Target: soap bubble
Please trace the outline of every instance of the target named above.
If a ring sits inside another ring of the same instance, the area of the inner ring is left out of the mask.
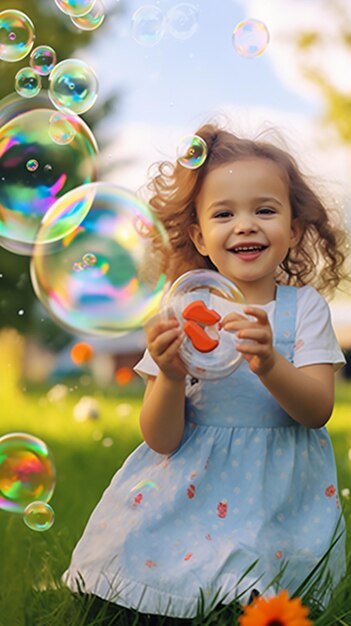
[[[70,120],[70,116],[59,112],[52,115],[49,121],[49,134],[52,140],[56,143],[64,145],[70,143],[73,139],[76,132],[74,126]]]
[[[26,166],[27,170],[33,172],[31,171],[35,171],[39,166],[38,162],[34,159],[31,159],[27,161]]]
[[[132,34],[137,43],[146,46],[154,46],[160,41],[164,34],[166,22],[163,13],[157,6],[151,5],[144,5],[135,11],[132,18]]]
[[[23,512],[28,505],[35,500],[49,502],[55,487],[55,469],[52,456],[46,444],[38,438],[26,433],[16,432],[0,437],[0,509],[13,512]]]
[[[32,48],[35,40],[34,25],[29,17],[21,11],[8,9],[0,12],[0,60],[11,62],[16,62],[26,57]]]
[[[96,178],[96,165],[97,145],[89,127],[77,116],[67,116],[67,122],[74,130],[74,136],[68,144],[52,142],[50,121],[53,114],[53,109],[39,108],[30,110],[14,117],[0,127],[0,144],[2,148],[0,155],[0,177],[2,181],[0,187],[0,244],[11,251],[20,254],[31,254],[37,231],[42,218],[55,201],[76,186],[90,182]],[[11,110],[8,116],[4,115],[5,119],[11,116]],[[39,164],[34,169],[34,161]],[[28,163],[33,164],[28,169]]]
[[[35,293],[53,319],[68,329],[92,335],[113,335],[139,328],[156,309],[160,302],[165,279],[157,254],[152,252],[150,238],[146,235],[159,234],[167,244],[166,232],[147,205],[127,190],[112,184],[99,182],[81,186],[69,192],[56,203],[45,216],[38,234],[31,265],[31,274]],[[77,271],[73,265],[82,261],[86,254],[94,255],[96,262]],[[42,241],[55,241],[55,249],[48,255]]]
[[[205,161],[207,156],[207,144],[200,136],[194,135],[189,137],[185,137],[181,142],[177,149],[177,161],[184,167],[188,169],[196,169],[202,165]]]
[[[169,10],[166,15],[166,23],[168,32],[177,39],[182,40],[189,39],[196,31],[198,27],[198,11],[196,7],[187,3],[183,3],[176,5]]]
[[[55,517],[54,512],[51,506],[45,502],[39,501],[34,501],[29,504],[24,510],[23,519],[25,523],[30,529],[38,532],[42,532],[48,530],[53,526]]]
[[[96,0],[94,5],[90,12],[85,15],[81,17],[71,17],[72,23],[80,29],[88,31],[96,30],[103,22],[105,17],[103,4],[98,0]]]
[[[236,52],[242,56],[249,58],[252,58],[258,56],[264,52],[268,45],[270,37],[268,29],[264,23],[256,19],[247,19],[247,20],[240,22],[235,28],[233,32],[232,39],[233,46]]]
[[[40,92],[42,84],[40,75],[35,72],[31,67],[21,68],[16,74],[15,77],[15,88],[17,93],[21,96],[27,98],[31,98],[35,96]]]
[[[199,269],[187,272],[176,280],[165,295],[161,304],[162,315],[166,317],[176,316],[186,335],[179,350],[180,357],[186,365],[189,374],[200,379],[215,379],[230,375],[240,364],[243,357],[235,348],[235,342],[238,341],[232,333],[218,327],[219,320],[231,311],[241,312],[245,301],[243,294],[232,281],[215,271]],[[188,308],[191,303],[196,303],[191,315]],[[192,332],[185,332],[189,326],[196,335],[195,339]]]
[[[77,59],[66,59],[55,66],[50,75],[49,80],[49,96],[52,102],[57,108],[69,113],[73,112],[79,115],[89,110],[94,104],[97,98],[98,92],[98,80],[94,71],[88,64],[81,60]]]
[[[52,70],[56,63],[57,58],[55,50],[49,46],[45,45],[36,47],[31,53],[30,56],[30,65],[36,73],[44,76],[49,74]]]
[[[95,3],[95,0],[55,0],[56,4],[61,11],[67,15],[75,17],[83,16],[90,12],[93,7]]]

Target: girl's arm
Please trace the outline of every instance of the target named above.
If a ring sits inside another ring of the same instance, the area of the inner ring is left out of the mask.
[[[319,364],[297,368],[275,350],[275,361],[273,367],[267,372],[260,376],[261,381],[272,394],[285,411],[296,421],[309,428],[320,428],[325,425],[331,416],[334,404],[334,373],[332,364]]]
[[[160,373],[156,377],[149,377],[139,420],[141,431],[145,441],[152,449],[161,454],[169,454],[179,446],[183,435],[184,427],[185,403],[185,383],[186,369],[184,364],[181,360],[178,353],[183,337],[178,321],[174,319],[164,320],[159,316],[155,316],[145,327],[148,351],[160,369]]]
[[[332,414],[334,402],[334,373],[332,364],[324,363],[297,368],[274,349],[272,333],[267,314],[263,309],[251,306],[244,308],[244,312],[255,317],[256,321],[252,322],[235,313],[228,314],[222,321],[222,327],[231,331],[237,331],[237,337],[245,342],[236,348],[248,362],[250,369],[259,377],[261,381],[291,418],[302,425],[311,428],[320,428],[326,424]]]
[[[182,438],[184,429],[185,399],[185,379],[175,380],[168,378],[162,372],[156,377],[150,377],[145,391],[144,400],[139,419],[140,427],[142,433],[145,441],[153,450],[161,454],[169,454],[178,447]]]

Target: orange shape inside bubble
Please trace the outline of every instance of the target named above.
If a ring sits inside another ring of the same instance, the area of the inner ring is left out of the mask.
[[[94,354],[94,351],[91,345],[85,342],[79,342],[72,347],[70,355],[72,360],[74,364],[79,365],[87,362],[91,359]]]

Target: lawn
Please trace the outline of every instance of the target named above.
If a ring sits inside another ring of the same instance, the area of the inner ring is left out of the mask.
[[[137,421],[143,389],[139,383],[127,387],[103,392],[70,382],[65,398],[53,400],[48,398],[48,389],[17,391],[9,385],[0,387],[1,434],[18,431],[27,432],[39,437],[45,441],[53,453],[57,472],[57,485],[50,503],[55,511],[55,525],[48,531],[39,534],[25,527],[21,516],[0,510],[0,626],[76,626],[106,624],[151,624],[147,616],[122,610],[117,622],[103,621],[101,610],[95,615],[87,605],[72,597],[65,588],[54,589],[68,563],[73,547],[80,536],[90,514],[113,475],[126,457],[142,441]],[[336,406],[328,427],[334,445],[339,481],[339,492],[350,487],[351,465],[351,386],[338,381]],[[340,584],[328,609],[321,614],[313,608],[310,616],[316,626],[351,626],[351,595],[347,595],[347,587],[351,588],[351,501],[345,496],[341,496],[341,502],[348,525],[348,579]],[[229,607],[215,610],[210,615],[186,622],[194,624],[236,625],[239,608],[234,604]],[[93,395],[99,405],[99,418],[78,421],[74,418],[74,408],[82,395]],[[160,618],[156,623],[177,624],[178,620],[164,620]]]

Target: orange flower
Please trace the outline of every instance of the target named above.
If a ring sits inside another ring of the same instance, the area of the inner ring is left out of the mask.
[[[309,610],[307,607],[302,606],[300,597],[290,600],[287,590],[283,590],[280,594],[269,599],[260,596],[254,599],[253,603],[244,607],[244,614],[239,617],[239,626],[313,626],[313,624],[307,617]]]

